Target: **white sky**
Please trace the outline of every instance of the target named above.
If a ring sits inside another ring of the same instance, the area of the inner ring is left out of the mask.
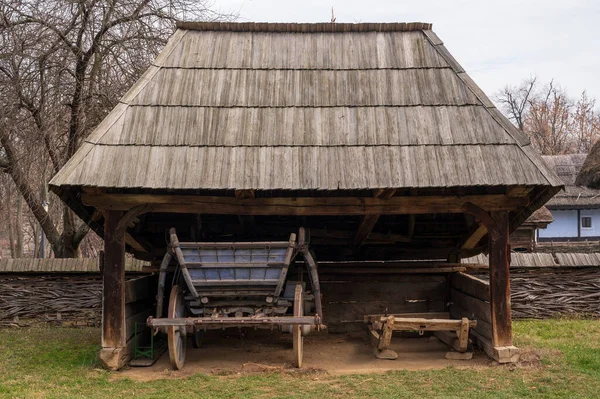
[[[590,96],[597,98],[600,106],[600,0],[493,0],[418,0],[404,1],[382,0],[331,0],[327,1],[309,0],[216,0],[215,7],[224,12],[238,12],[240,17],[238,21],[269,22],[330,22],[332,6],[338,22],[431,22],[434,30],[459,62],[489,96],[507,84],[515,85],[531,75],[537,75],[544,83],[554,78],[573,97],[577,97],[585,89]]]

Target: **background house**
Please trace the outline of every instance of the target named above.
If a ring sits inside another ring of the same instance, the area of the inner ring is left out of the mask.
[[[576,185],[575,181],[588,154],[571,154],[567,155],[543,156],[544,161],[549,165],[564,182],[565,190],[560,192],[546,204],[555,220],[545,230],[538,230],[538,240],[543,241],[563,241],[596,240],[600,239],[600,190]]]
[[[541,229],[546,229],[554,220],[550,211],[544,206],[537,210],[520,226],[510,235],[511,250],[517,252],[532,252],[536,251],[537,245],[537,232]]]

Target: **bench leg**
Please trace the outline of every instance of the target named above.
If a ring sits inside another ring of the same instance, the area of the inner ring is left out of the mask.
[[[394,324],[394,316],[389,316],[387,320],[383,323],[382,332],[378,345],[378,350],[384,350],[388,349],[390,345],[393,332]]]
[[[391,342],[394,326],[394,316],[389,316],[387,320],[383,323],[382,330],[376,345],[375,352],[376,357],[380,359],[394,360],[398,358],[397,353],[389,348]]]
[[[461,323],[461,328],[458,332],[457,330],[458,336],[458,352],[462,353],[466,352],[468,348],[469,336],[469,320],[466,318],[462,318]]]

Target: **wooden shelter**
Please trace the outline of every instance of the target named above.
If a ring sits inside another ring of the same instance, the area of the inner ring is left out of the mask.
[[[284,240],[301,225],[310,229],[310,243],[319,261],[346,262],[339,273],[361,261],[433,260],[458,263],[460,258],[490,251],[491,353],[497,358],[510,355],[511,339],[508,235],[560,189],[563,183],[541,160],[526,138],[503,116],[468,75],[426,23],[295,24],[291,23],[182,23],[156,60],[50,183],[52,189],[105,239],[103,359],[108,366],[119,368],[126,356],[125,311],[123,262],[125,250],[142,259],[154,260],[165,254],[165,230],[174,226],[182,239],[191,241]],[[403,267],[403,263],[377,263],[379,269]],[[414,284],[389,288],[395,293]],[[373,263],[362,263],[367,272]]]

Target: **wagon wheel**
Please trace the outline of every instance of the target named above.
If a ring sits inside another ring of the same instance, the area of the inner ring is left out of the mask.
[[[302,326],[297,324],[292,326],[293,343],[294,359],[294,366],[298,368],[302,367],[303,353],[303,345]],[[303,300],[302,285],[296,285],[294,301],[294,317],[300,317],[304,315],[303,304]]]
[[[171,365],[175,370],[179,370],[183,368],[185,362],[186,348],[186,328],[177,326],[168,326],[168,344],[169,356]],[[184,317],[184,312],[185,306],[182,292],[178,285],[172,287],[170,296],[168,314],[168,318],[179,318]]]
[[[192,343],[194,348],[200,348],[202,344],[202,339],[204,335],[205,331],[200,329],[196,329],[195,328],[194,333],[192,336]]]

